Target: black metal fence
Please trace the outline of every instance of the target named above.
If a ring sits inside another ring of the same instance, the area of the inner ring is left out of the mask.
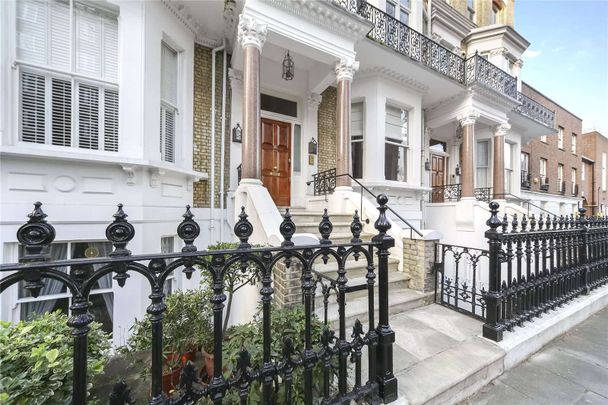
[[[510,223],[505,215],[501,221],[498,215],[499,204],[493,201],[489,205],[492,214],[487,223],[490,228],[485,234],[489,242],[489,252],[488,291],[486,295],[486,323],[483,328],[483,336],[498,341],[502,340],[503,332],[512,329],[561,306],[574,298],[608,282],[608,220],[604,218],[585,217],[585,208],[580,208],[578,216],[556,216],[540,215],[538,219],[533,214],[529,217],[523,216],[520,221],[515,214]]]
[[[395,335],[389,324],[388,258],[395,241],[387,235],[390,225],[386,217],[387,197],[380,194],[377,199],[379,214],[375,227],[378,232],[368,243],[360,240],[362,225],[356,216],[351,227],[353,237],[350,243],[333,243],[331,239],[332,225],[329,217],[324,215],[318,227],[322,236],[319,245],[295,246],[291,239],[297,229],[287,211],[279,229],[284,239],[280,247],[252,248],[249,242],[253,227],[243,210],[233,230],[241,245],[235,250],[200,251],[193,243],[201,231],[188,206],[176,232],[185,244],[180,253],[133,255],[126,246],[136,233],[120,203],[113,222],[107,227],[106,237],[115,247],[108,257],[51,261],[47,252],[55,237],[55,228],[46,221],[40,202],[36,203],[27,223],[19,229],[17,236],[25,251],[20,263],[0,265],[0,292],[19,282],[24,282],[24,287],[34,297],[38,296],[46,280],[53,279],[65,284],[72,297],[71,314],[68,324],[72,329],[73,343],[73,404],[87,404],[87,353],[89,326],[94,319],[89,312],[89,293],[99,279],[110,273],[122,288],[133,273],[140,273],[150,284],[150,304],[147,309],[151,322],[151,368],[150,404],[190,404],[204,398],[220,405],[229,393],[236,393],[242,404],[247,404],[252,383],[260,383],[262,404],[273,403],[281,385],[285,403],[291,403],[293,375],[297,369],[303,373],[304,402],[308,404],[319,402],[341,404],[364,400],[373,403],[394,401],[397,397],[397,381],[393,374],[393,346]],[[216,372],[207,384],[199,379],[193,363],[188,362],[183,369],[178,389],[168,397],[162,390],[163,344],[163,318],[167,307],[164,300],[163,286],[172,273],[182,271],[189,279],[195,271],[207,272],[211,277],[213,320],[214,370],[223,370],[223,315],[225,296],[224,274],[229,267],[240,264],[242,270],[259,272],[263,330],[263,363],[259,368],[251,365],[249,353],[244,349],[235,362],[232,375],[225,377],[222,372]],[[299,353],[293,350],[294,344],[288,338],[283,341],[283,357],[278,361],[271,358],[271,341],[281,337],[271,335],[272,302],[274,293],[273,269],[279,262],[288,267],[296,263],[300,264],[306,328],[302,339],[304,350]],[[313,266],[317,261],[337,261],[337,278],[331,280],[338,304],[338,329],[336,334],[327,322],[319,340],[313,340],[311,325],[314,319],[314,298],[317,282],[314,277]],[[369,318],[361,322],[357,319],[351,335],[346,329],[347,259],[366,260]],[[110,404],[131,403],[129,388],[124,381],[118,381],[110,397]],[[313,372],[314,367],[323,367],[323,381],[314,381],[322,390],[313,387]],[[92,272],[79,272],[79,267],[101,264]],[[367,351],[367,374],[362,373],[362,354]],[[348,365],[349,357],[355,365],[354,377]],[[378,272],[374,266],[374,254],[378,260]],[[378,323],[375,318],[376,304],[378,313]],[[375,287],[378,282],[377,297]]]

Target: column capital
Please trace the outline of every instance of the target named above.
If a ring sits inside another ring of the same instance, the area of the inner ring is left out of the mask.
[[[317,110],[322,100],[322,95],[321,95],[317,93],[312,93],[312,92],[307,94],[307,103],[309,107]]]
[[[523,68],[524,63],[522,59],[518,59],[514,62],[514,66],[520,69]]]
[[[457,118],[462,126],[471,125],[475,124],[475,123],[480,116],[480,112],[474,109],[472,109],[460,115]]]
[[[261,51],[266,40],[267,30],[267,25],[260,23],[255,19],[248,15],[242,14],[239,16],[238,31],[238,40],[242,47],[253,46],[257,48]]]
[[[351,58],[342,58],[335,64],[335,72],[337,77],[337,81],[348,80],[352,80],[356,71],[359,69],[359,62]]]
[[[429,127],[425,127],[424,132],[425,135],[429,140],[432,135],[433,131],[433,129]]]
[[[230,82],[230,87],[233,89],[242,89],[243,87],[243,72],[240,70],[229,68],[228,70],[228,74]]]
[[[511,129],[511,125],[507,123],[503,123],[495,126],[491,129],[493,129],[494,136],[498,137],[499,136],[505,136],[510,129]]]

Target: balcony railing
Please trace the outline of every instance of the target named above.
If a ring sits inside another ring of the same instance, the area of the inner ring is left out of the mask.
[[[455,202],[460,201],[462,192],[461,189],[461,184],[452,184],[450,185],[445,185],[433,187],[431,192],[430,201],[432,203]],[[477,201],[490,202],[492,197],[492,188],[489,187],[474,188],[474,196]]]
[[[368,38],[389,48],[463,85],[479,84],[522,103],[516,109],[520,114],[553,128],[555,113],[517,91],[517,79],[477,54],[465,59],[372,5],[363,0],[332,0],[335,4],[363,18],[372,23],[373,27],[367,35]]]
[[[531,176],[529,172],[521,170],[521,188],[528,189],[530,188],[531,184]]]
[[[555,112],[545,107],[522,93],[518,92],[517,95],[517,100],[522,104],[515,109],[522,114],[551,128],[554,128],[555,122]]]
[[[540,180],[540,190],[543,191],[548,191],[549,189],[549,178],[547,177],[541,177]]]
[[[558,189],[558,192],[563,195],[565,192],[566,188],[565,181],[558,179],[557,185]]]
[[[517,79],[501,69],[494,65],[490,62],[477,54],[470,57],[466,60],[466,84],[469,85],[476,83],[483,85],[504,95],[517,99]]]

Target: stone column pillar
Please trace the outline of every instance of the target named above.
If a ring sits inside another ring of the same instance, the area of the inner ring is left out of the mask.
[[[267,27],[248,15],[241,14],[238,27],[238,40],[243,49],[243,126],[242,149],[242,179],[261,179],[261,144],[260,91],[259,87],[260,75],[260,59],[261,51],[266,39]]]
[[[359,62],[348,58],[343,58],[335,65],[335,70],[337,77],[337,107],[336,118],[337,128],[336,151],[336,168],[337,174],[350,173],[350,161],[351,157],[350,148],[351,124],[351,84],[354,74],[359,69]],[[352,184],[348,177],[339,177],[336,184],[339,188],[341,186],[348,187]]]
[[[303,127],[302,156],[302,162],[304,179],[310,179],[314,173],[318,173],[319,157],[318,151],[313,165],[309,164],[308,144],[313,138],[319,143],[318,124],[318,114],[319,106],[322,100],[322,96],[320,94],[311,92],[307,94],[307,101],[306,120]],[[313,195],[313,186],[312,183],[308,186],[307,194]]]
[[[510,128],[510,124],[504,123],[494,127],[493,168],[493,184],[492,182],[494,199],[505,199],[505,172],[504,151],[505,135]]]
[[[471,110],[458,118],[463,131],[462,155],[461,170],[461,198],[474,198],[474,173],[475,165],[474,154],[475,138],[474,129],[475,123],[479,116],[479,112],[475,110]]]

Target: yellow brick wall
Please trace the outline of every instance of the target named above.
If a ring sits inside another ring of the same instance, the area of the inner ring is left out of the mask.
[[[193,95],[194,99],[193,112],[193,165],[194,170],[206,173],[210,176],[211,172],[211,92],[212,58],[211,49],[195,43],[194,76],[194,82]],[[218,194],[220,183],[221,121],[222,82],[222,69],[226,68],[223,59],[223,54],[219,51],[216,55],[216,90],[215,105],[216,109],[215,120],[216,127],[215,134],[215,160],[215,179],[216,183],[215,198],[216,207],[219,207],[219,198]],[[231,136],[230,123],[230,90],[227,82],[226,112],[225,123],[225,188],[228,188],[229,180],[230,140]],[[194,207],[210,207],[210,180],[194,183]]]
[[[337,88],[329,86],[322,94],[322,100],[319,106],[318,113],[318,172],[331,169],[336,167],[336,131],[337,133],[336,114]]]

